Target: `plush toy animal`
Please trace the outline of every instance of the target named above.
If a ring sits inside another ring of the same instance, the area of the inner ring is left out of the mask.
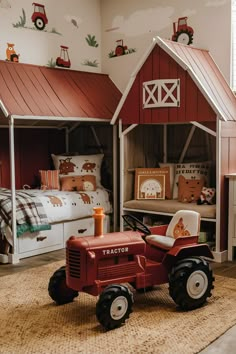
[[[201,192],[200,197],[197,202],[197,204],[201,205],[204,204],[210,205],[213,204],[213,199],[215,195],[216,190],[215,188],[203,187]]]

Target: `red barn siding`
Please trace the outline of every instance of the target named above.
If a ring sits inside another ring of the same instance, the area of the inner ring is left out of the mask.
[[[201,92],[193,81],[188,72],[184,70],[180,65],[162,49],[156,45],[144,63],[137,76],[127,96],[124,104],[119,115],[124,124],[138,123],[136,124],[155,123],[182,122],[196,121],[200,122],[209,121],[215,121],[217,116]],[[149,108],[143,109],[142,86],[144,81],[150,81],[157,79],[180,79],[180,107],[171,107]]]

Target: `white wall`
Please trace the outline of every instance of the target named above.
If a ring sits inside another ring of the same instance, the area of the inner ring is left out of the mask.
[[[231,0],[225,0],[118,0],[37,0],[44,5],[49,22],[44,31],[36,30],[31,20],[31,16],[33,11],[32,0],[0,0],[0,21],[1,25],[0,40],[0,59],[5,61],[7,43],[14,43],[16,52],[20,54],[20,62],[41,65],[48,65],[51,60],[55,63],[56,58],[60,55],[60,45],[65,45],[69,47],[69,54],[71,62],[71,69],[108,73],[118,87],[123,91],[137,63],[152,41],[152,37],[158,36],[171,39],[172,33],[172,23],[182,16],[188,16],[188,25],[194,28],[193,46],[209,49],[217,64],[229,82],[230,78],[230,55],[231,13]],[[115,48],[117,39],[123,39],[128,49],[136,49],[134,53],[111,58],[107,56]],[[89,46],[85,39],[89,35],[94,35],[99,47]],[[22,14],[23,8],[26,15],[26,23],[24,27],[14,27],[13,25],[20,21]],[[83,65],[87,61],[98,66]],[[60,34],[52,33],[53,28]]]
[[[71,69],[100,72],[101,70],[101,23],[100,0],[37,0],[38,3],[45,5],[46,14],[48,18],[48,23],[43,31],[36,29],[31,19],[33,11],[32,0],[0,0],[0,21],[1,25],[0,40],[0,59],[5,61],[7,43],[15,43],[15,52],[20,54],[20,62],[41,65],[47,65],[51,59],[55,62],[56,58],[60,55],[60,45],[64,45],[69,47],[69,55],[71,62]],[[89,46],[85,39],[88,34],[94,35],[99,47]],[[26,17],[26,23],[24,27],[15,27],[12,25],[18,23],[23,15],[22,9],[24,9]],[[97,63],[96,67],[82,64],[88,60],[92,63]],[[53,28],[59,33],[51,33]]]
[[[169,39],[171,39],[173,31],[173,22],[177,21],[179,17],[188,16],[188,25],[194,29],[193,45],[201,48],[208,49],[227,80],[230,83],[230,58],[231,36],[231,0],[159,0],[101,0],[102,26],[102,71],[109,74],[122,92],[126,86],[131,74],[142,55],[151,43],[153,37],[158,36]],[[116,40],[123,38],[124,44],[131,48],[137,48],[135,53],[109,58],[108,53],[116,48]]]

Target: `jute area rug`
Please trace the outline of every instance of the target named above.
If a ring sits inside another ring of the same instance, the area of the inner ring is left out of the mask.
[[[190,312],[182,312],[178,310],[168,293],[168,286],[164,285],[144,294],[134,293],[134,301],[133,312],[124,326],[111,331],[105,331],[97,321],[95,313],[96,297],[81,293],[77,299],[72,303],[61,306],[56,306],[49,296],[47,291],[48,281],[53,272],[64,264],[60,261],[47,265],[0,278],[0,354],[26,354],[41,353],[66,354],[83,353],[87,354],[126,353],[165,353],[173,354],[177,353],[186,354],[197,353],[213,341],[236,323],[236,280],[217,276],[213,293],[206,306]]]

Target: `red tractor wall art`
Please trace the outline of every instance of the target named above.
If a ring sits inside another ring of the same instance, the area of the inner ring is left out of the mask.
[[[123,45],[123,39],[118,40],[116,41],[117,45],[115,49],[115,56],[120,56],[125,54],[125,52],[128,48],[128,47]]]
[[[56,65],[60,67],[69,68],[70,68],[71,64],[71,62],[69,58],[68,49],[70,49],[66,46],[62,45],[59,47],[61,48],[60,52],[60,56],[58,57],[57,57],[56,61]]]
[[[123,43],[123,39],[120,39],[116,41],[116,46],[115,50],[113,50],[108,54],[109,58],[111,58],[121,56],[126,54],[130,54],[136,52],[136,49],[134,48],[129,48]]]
[[[178,18],[178,22],[174,22],[173,25],[173,30],[172,41],[174,41],[182,43],[188,45],[192,44],[193,40],[193,35],[194,31],[193,28],[187,25],[187,17],[180,17],[182,18]]]
[[[43,30],[48,22],[48,21],[45,10],[45,6],[41,4],[37,3],[32,3],[32,4],[34,7],[34,11],[31,17],[32,21],[37,29],[39,30]]]

